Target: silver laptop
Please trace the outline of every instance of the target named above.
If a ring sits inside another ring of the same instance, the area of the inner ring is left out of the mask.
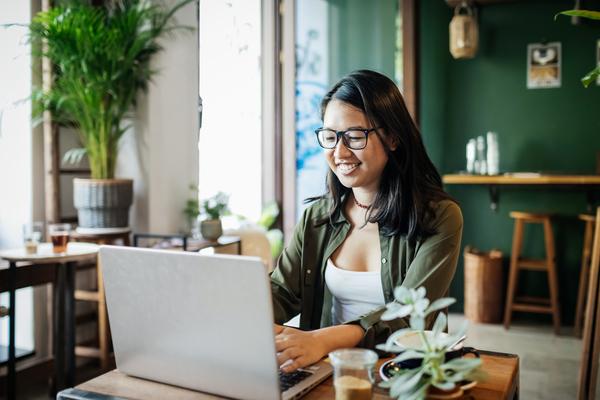
[[[299,398],[331,374],[331,365],[322,362],[280,379],[274,343],[273,317],[269,279],[264,266],[259,258],[221,255],[208,256],[195,253],[111,246],[101,246],[100,259],[103,271],[107,304],[117,368],[125,374],[228,397],[261,400],[290,399]]]

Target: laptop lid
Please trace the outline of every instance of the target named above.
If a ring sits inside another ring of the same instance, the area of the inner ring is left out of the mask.
[[[269,281],[265,268],[259,258],[221,255],[201,255],[194,253],[111,246],[100,246],[100,261],[103,272],[106,298],[117,367],[120,371],[130,375],[229,397],[262,400],[280,399],[276,357],[274,345],[273,317]]]

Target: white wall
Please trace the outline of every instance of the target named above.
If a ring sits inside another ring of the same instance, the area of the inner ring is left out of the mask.
[[[193,32],[181,30],[163,40],[164,51],[155,57],[152,67],[159,71],[145,96],[140,96],[134,126],[123,138],[116,173],[119,178],[134,178],[134,203],[131,214],[131,224],[134,232],[173,233],[181,230],[184,226],[184,218],[182,211],[189,196],[189,183],[198,183],[198,120],[197,107],[198,85],[198,69],[197,18],[196,4],[192,3],[187,5],[176,14],[178,24],[193,27]],[[176,0],[168,0],[167,4],[174,4]]]
[[[2,114],[0,118],[0,248],[19,247],[22,243],[22,225],[34,218],[33,190],[34,186],[34,148],[39,149],[39,137],[34,141],[31,126],[31,104],[23,100],[28,98],[31,92],[32,84],[30,47],[27,43],[26,28],[20,27],[0,28],[0,110]],[[17,347],[33,348],[33,290],[28,288],[17,291],[16,323]],[[31,6],[30,2],[2,1],[0,5],[0,24],[15,23],[28,23],[31,16]],[[6,344],[8,322],[4,318],[0,324],[0,342]],[[8,297],[5,293],[1,298],[3,304],[8,305]]]

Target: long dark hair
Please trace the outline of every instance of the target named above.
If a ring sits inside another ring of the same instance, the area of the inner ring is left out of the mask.
[[[451,198],[443,189],[441,177],[427,154],[419,131],[408,111],[400,91],[394,82],[382,74],[368,70],[358,70],[342,78],[324,97],[321,104],[321,118],[323,118],[327,105],[334,99],[345,102],[362,111],[373,127],[381,128],[377,132],[388,156],[388,161],[383,171],[379,189],[374,201],[367,213],[367,220],[373,223],[377,222],[383,235],[406,235],[410,241],[432,235],[434,230],[430,223],[435,216],[434,203]],[[307,199],[311,201],[329,197],[332,201],[328,220],[342,209],[344,200],[352,189],[343,186],[333,171],[329,170],[327,176],[327,193],[323,196]],[[394,143],[397,147],[392,151],[387,143]]]

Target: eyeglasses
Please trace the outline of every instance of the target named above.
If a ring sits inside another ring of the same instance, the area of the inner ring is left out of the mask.
[[[321,147],[327,149],[331,149],[335,148],[341,136],[342,142],[348,149],[359,150],[366,148],[369,133],[375,131],[379,128],[363,129],[353,128],[343,131],[337,131],[325,128],[320,128],[314,131],[317,136],[318,142]]]

